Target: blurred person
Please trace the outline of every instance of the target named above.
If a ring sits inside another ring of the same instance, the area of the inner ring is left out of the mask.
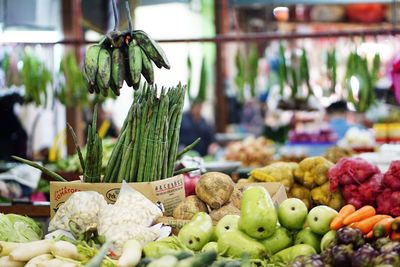
[[[2,128],[0,131],[0,161],[14,161],[11,157],[13,155],[25,158],[27,157],[27,145],[28,137],[26,132],[21,122],[15,113],[14,108],[15,104],[23,104],[24,98],[20,94],[16,93],[5,95],[0,97],[0,124],[4,126]]]
[[[201,114],[202,110],[202,101],[196,100],[190,105],[190,110],[183,114],[181,126],[180,131],[180,147],[184,147],[191,144],[195,140],[200,137],[201,138],[200,143],[196,145],[193,149],[198,152],[202,156],[209,154],[214,154],[218,146],[216,145],[215,140],[215,133],[213,127],[205,120]]]
[[[345,101],[338,101],[331,104],[331,105],[326,108],[327,115],[327,119],[330,126],[335,132],[337,135],[339,140],[343,138],[348,130],[353,127],[362,128],[363,128],[361,125],[352,123],[350,121],[351,113],[348,109],[347,104]]]
[[[262,111],[261,106],[259,102],[253,99],[250,99],[245,102],[242,109],[241,118],[241,125],[243,126],[247,133],[250,133],[257,136],[261,135],[263,131],[264,121],[264,119],[262,115]]]

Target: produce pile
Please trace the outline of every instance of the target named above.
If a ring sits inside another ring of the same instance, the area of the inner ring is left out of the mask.
[[[378,168],[374,165],[361,158],[349,158],[347,159],[341,159],[329,172],[329,177],[331,190],[337,192],[341,191],[346,203],[352,204],[357,208],[367,205],[371,205],[377,208],[378,212],[385,214],[390,214],[394,216],[400,216],[399,200],[400,194],[400,161],[393,161],[385,174],[382,174]]]
[[[337,146],[333,146],[335,147],[328,148],[324,154],[324,157],[330,161],[336,164],[340,159],[350,157],[352,156],[352,153],[348,149],[339,147]]]
[[[292,198],[283,201],[276,210],[267,192],[263,187],[253,185],[244,191],[241,203],[240,215],[225,215],[214,227],[212,218],[206,212],[199,212],[194,215],[189,223],[184,226],[177,235],[148,243],[143,249],[144,257],[138,266],[181,266],[293,266],[300,267],[305,266],[360,267],[377,266],[381,267],[392,266],[400,266],[400,219],[378,214],[372,206],[364,206],[358,210],[351,204],[346,205],[338,212],[327,206],[323,205],[317,206],[308,212],[304,203],[298,199]],[[194,252],[194,257],[184,256]],[[250,260],[250,264],[244,260]]]
[[[207,265],[163,265],[166,266],[231,266],[235,261],[236,266],[243,266],[243,258],[247,258],[253,263],[258,265],[246,265],[250,266],[285,266],[299,255],[310,255],[321,251],[321,242],[322,236],[330,231],[330,222],[339,214],[328,206],[318,206],[312,209],[309,213],[304,203],[298,199],[292,198],[284,201],[276,208],[269,194],[262,186],[252,185],[243,191],[240,207],[240,213],[236,215],[225,215],[216,224],[207,212],[197,212],[192,218],[190,222],[184,225],[177,235],[148,243],[143,249],[144,258],[138,266],[153,266],[148,258],[154,259],[171,255],[179,256],[182,251],[194,253],[215,251],[218,255],[214,263],[207,262]]]
[[[272,161],[275,150],[274,146],[272,141],[263,137],[253,138],[255,137],[249,137],[241,141],[233,142],[228,144],[225,156],[225,159],[229,161],[238,161],[242,163],[242,166],[253,167],[257,167],[264,166]]]
[[[334,267],[345,266],[361,267],[376,266],[382,267],[387,266],[400,266],[400,219],[391,217],[386,215],[378,215],[372,206],[364,206],[357,210],[353,205],[349,204],[343,207],[335,218],[330,223],[331,230],[324,235],[321,242],[321,255],[316,254],[298,257],[287,266],[299,267],[304,266],[330,266]]]
[[[344,205],[340,192],[330,192],[330,183],[328,177],[328,172],[334,165],[333,163],[320,156],[316,157],[309,157],[303,160],[299,163],[289,162],[276,162],[262,168],[257,168],[250,172],[250,176],[247,182],[279,182],[284,185],[289,196],[301,199],[309,209],[316,205],[326,205],[338,210]]]
[[[209,214],[214,224],[226,215],[240,214],[240,203],[242,195],[241,189],[233,183],[232,179],[228,175],[217,172],[210,172],[201,176],[195,187],[195,195],[191,195],[187,197],[180,203],[176,207],[173,211],[172,217],[161,217],[156,221],[171,226],[174,233],[177,233],[183,225],[187,224],[197,212],[204,212]]]

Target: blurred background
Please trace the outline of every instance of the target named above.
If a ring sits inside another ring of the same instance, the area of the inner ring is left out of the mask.
[[[171,64],[171,70],[155,69],[155,82],[160,87],[170,87],[180,83],[188,85],[184,117],[181,129],[181,147],[188,145],[200,136],[203,140],[191,155],[201,159],[209,170],[225,170],[239,177],[256,167],[260,167],[277,160],[299,161],[308,156],[325,155],[335,162],[344,155],[359,153],[385,169],[390,161],[399,156],[400,130],[400,23],[400,1],[392,0],[369,1],[269,0],[129,0],[135,29],[142,29],[161,44]],[[94,102],[100,102],[99,119],[99,133],[110,138],[103,142],[105,154],[110,153],[132,101],[133,90],[125,84],[120,97],[109,96],[105,98],[88,94],[82,71],[83,58],[88,45],[98,42],[102,36],[113,28],[112,2],[108,0],[0,0],[0,168],[0,194],[6,203],[18,201],[28,202],[47,201],[48,187],[47,178],[39,173],[22,174],[12,172],[17,164],[12,161],[11,154],[39,161],[72,180],[78,179],[81,170],[72,139],[66,129],[67,122],[74,128],[81,146],[85,144],[86,126],[91,119]],[[125,1],[116,0],[120,17],[119,30],[127,30],[128,24],[124,9]],[[109,157],[103,156],[105,166]],[[28,176],[33,179],[17,179]]]

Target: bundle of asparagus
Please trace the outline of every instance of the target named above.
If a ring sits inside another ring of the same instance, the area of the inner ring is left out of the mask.
[[[92,124],[88,126],[87,142],[86,147],[87,145],[87,150],[85,159],[84,164],[81,160],[82,169],[84,170],[83,177],[84,182],[101,182],[101,169],[102,157],[103,153],[102,148],[102,140],[97,131],[97,105],[96,103],[93,114]],[[76,142],[77,151],[79,147]],[[80,153],[80,151],[77,152]]]
[[[145,83],[135,93],[133,102],[125,120],[115,147],[109,160],[103,180],[103,182],[122,182],[123,179],[129,182],[147,182],[162,179],[173,176],[179,141],[179,134],[186,87],[179,85],[170,89],[162,88],[160,96],[157,98],[157,87]]]

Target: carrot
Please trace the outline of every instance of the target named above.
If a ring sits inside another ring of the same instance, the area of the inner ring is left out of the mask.
[[[400,233],[400,217],[396,217],[392,223],[391,226],[391,230],[394,232],[396,232]]]
[[[392,232],[390,236],[391,240],[394,241],[400,241],[400,233],[398,232]]]
[[[341,208],[338,214],[332,221],[330,226],[331,230],[337,230],[345,225],[343,224],[344,219],[354,212],[356,211],[356,209],[353,205],[349,204],[347,204]]]
[[[374,225],[383,219],[390,217],[387,215],[374,215],[363,220],[355,223],[353,223],[355,224],[351,227],[359,229],[363,234],[367,234],[371,231],[373,230]]]
[[[374,225],[373,229],[373,233],[374,237],[378,238],[386,236],[390,234],[392,222],[394,221],[394,218],[390,217],[389,218],[385,218],[380,221]]]
[[[374,216],[376,213],[375,208],[369,205],[367,205],[357,210],[346,217],[343,221],[344,224],[347,225],[352,224],[350,223],[358,222],[370,217]]]
[[[368,233],[365,237],[368,239],[372,239],[374,236],[372,229],[369,233],[368,231]]]

